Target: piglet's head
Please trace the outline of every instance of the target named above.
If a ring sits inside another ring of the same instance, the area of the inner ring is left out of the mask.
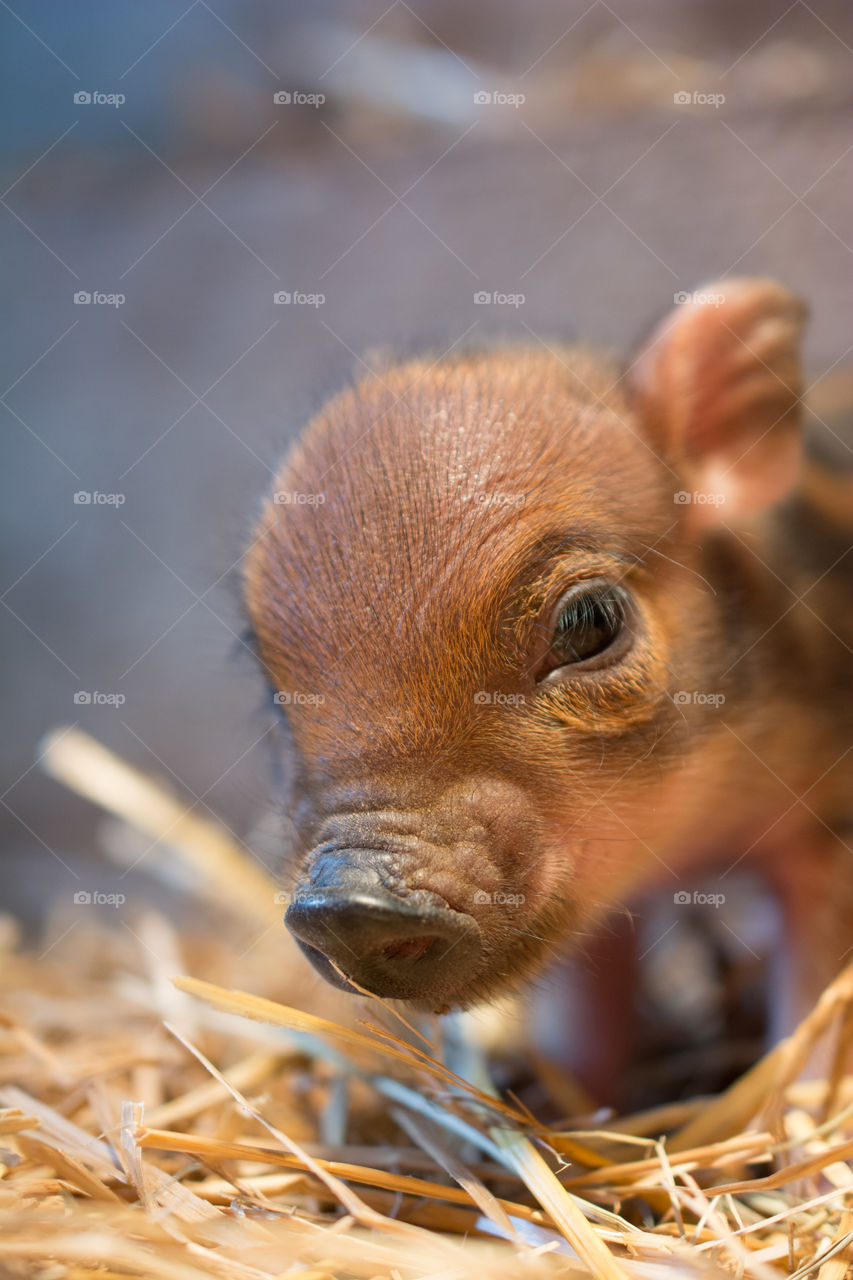
[[[672,312],[626,371],[579,349],[506,350],[402,365],[337,396],[313,419],[278,477],[247,558],[246,595],[263,665],[291,729],[299,845],[287,925],[324,976],[429,1008],[468,1005],[528,978],[600,913],[649,877],[677,801],[673,783],[708,732],[672,698],[678,689],[710,687],[721,642],[714,599],[696,568],[699,544],[724,524],[747,519],[785,494],[795,481],[799,457],[797,341],[802,308],[786,291],[765,281],[726,281]]]

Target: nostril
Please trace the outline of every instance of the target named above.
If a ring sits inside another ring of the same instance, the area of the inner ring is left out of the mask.
[[[434,935],[424,937],[414,937],[396,940],[385,945],[381,950],[382,957],[387,960],[397,960],[416,961],[424,957],[433,947],[437,939]]]
[[[286,923],[316,968],[333,984],[352,990],[365,988],[378,995],[406,999],[437,1000],[446,1004],[461,974],[473,970],[480,958],[481,942],[478,924],[471,916],[451,909],[444,900],[429,891],[417,890],[398,895],[360,868],[343,864],[335,867],[336,882],[325,884],[317,879],[298,893],[288,907]]]

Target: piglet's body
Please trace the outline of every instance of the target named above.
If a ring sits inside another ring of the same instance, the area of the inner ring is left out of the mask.
[[[400,366],[334,398],[308,428],[280,475],[248,558],[247,598],[265,671],[284,702],[292,731],[296,882],[287,922],[322,974],[431,1009],[466,1006],[516,988],[643,888],[691,891],[699,875],[749,859],[767,878],[785,910],[784,981],[776,994],[776,1031],[801,1014],[853,948],[853,852],[845,843],[852,793],[853,482],[802,455],[798,345],[803,307],[770,281],[730,280],[717,285],[715,303],[679,305],[625,370],[581,349],[496,351]]]

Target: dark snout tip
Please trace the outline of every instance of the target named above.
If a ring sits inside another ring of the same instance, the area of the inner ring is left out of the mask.
[[[391,892],[373,875],[359,889],[348,876],[349,883],[313,886],[299,892],[285,914],[286,925],[318,972],[334,986],[351,992],[362,989],[383,997],[412,1001],[431,1006],[456,1003],[452,993],[461,986],[460,978],[471,973],[479,958],[481,946],[479,926],[471,916],[451,909],[438,895],[420,889],[403,896]]]

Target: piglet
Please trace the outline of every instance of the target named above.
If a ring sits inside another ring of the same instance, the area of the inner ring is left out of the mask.
[[[803,449],[799,342],[805,307],[783,287],[763,279],[727,279],[678,304],[625,365],[581,347],[491,349],[405,363],[339,394],[312,420],[281,470],[246,559],[245,592],[262,664],[290,727],[296,856],[287,926],[324,977],[435,1011],[467,1007],[518,988],[597,929],[604,959],[594,967],[614,988],[627,981],[621,949],[599,927],[650,888],[689,898],[700,874],[721,877],[741,861],[763,874],[783,913],[773,999],[774,1034],[787,1030],[853,951],[853,850],[843,841],[852,806],[853,482]]]

